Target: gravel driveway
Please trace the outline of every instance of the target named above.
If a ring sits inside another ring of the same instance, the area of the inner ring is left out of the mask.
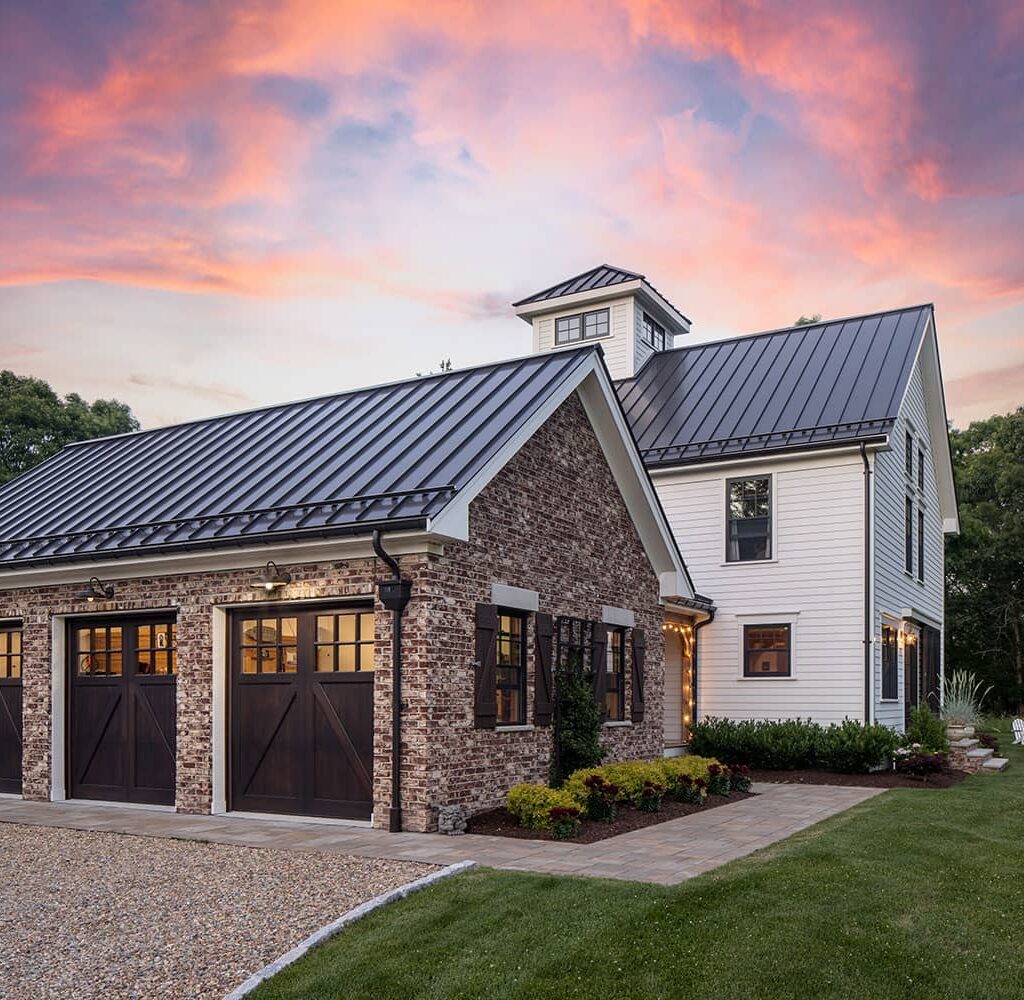
[[[362,901],[435,870],[431,865],[347,856],[259,849],[52,828],[0,824],[0,998],[220,997],[321,926]]]

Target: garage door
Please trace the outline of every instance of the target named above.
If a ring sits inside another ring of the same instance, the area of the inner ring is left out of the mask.
[[[0,625],[0,792],[17,794],[22,791],[22,635],[20,627],[15,625]]]
[[[374,615],[370,608],[242,613],[232,618],[231,805],[236,810],[361,819],[369,819],[372,805]]]
[[[71,797],[157,804],[174,804],[176,728],[176,626],[172,618],[161,618],[76,621],[69,628],[69,783]]]

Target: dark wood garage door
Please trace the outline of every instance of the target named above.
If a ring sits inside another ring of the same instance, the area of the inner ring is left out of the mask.
[[[22,789],[22,636],[20,626],[10,625],[0,625],[0,792],[19,794]]]
[[[373,683],[374,616],[370,608],[293,611],[279,610],[235,614],[232,619],[231,798],[232,809],[344,818],[369,819],[372,807]]]
[[[174,804],[175,784],[176,712],[176,626],[171,617],[76,621],[69,626],[69,783],[71,797],[157,804]]]

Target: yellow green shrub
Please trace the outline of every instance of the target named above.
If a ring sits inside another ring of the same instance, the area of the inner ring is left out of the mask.
[[[564,789],[553,789],[544,785],[530,784],[519,784],[512,787],[507,795],[506,806],[509,812],[521,826],[531,829],[549,829],[551,824],[550,812],[552,808],[570,809],[579,807],[577,800]]]

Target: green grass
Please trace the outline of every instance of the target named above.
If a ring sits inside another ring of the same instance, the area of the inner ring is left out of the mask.
[[[258,998],[407,998],[724,997],[991,998],[1024,996],[1024,755],[1005,734],[1000,739],[1012,766],[1001,776],[976,776],[949,790],[893,790],[779,844],[675,888],[476,870],[427,890],[364,919],[262,987]]]

